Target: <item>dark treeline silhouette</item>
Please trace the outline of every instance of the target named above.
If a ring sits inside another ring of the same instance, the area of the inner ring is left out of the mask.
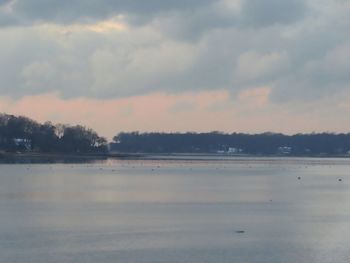
[[[147,133],[132,132],[128,133],[120,133],[114,137],[114,143],[111,144],[111,151],[130,153],[211,153],[238,154],[263,155],[293,155],[297,156],[318,155],[344,155],[349,153],[350,147],[350,134],[317,133],[307,134],[285,135],[277,133],[247,134],[239,133],[227,134],[218,132],[204,133]]]
[[[103,152],[107,151],[107,142],[105,138],[101,137],[94,131],[83,126],[78,125],[74,126],[59,124],[55,125],[50,122],[46,122],[42,124],[23,116],[16,116],[4,114],[0,114],[0,150],[10,152],[25,151],[29,151],[51,153],[90,153]]]

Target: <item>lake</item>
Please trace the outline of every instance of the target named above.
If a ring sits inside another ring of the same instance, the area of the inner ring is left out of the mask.
[[[110,160],[93,163],[73,164],[0,164],[0,262],[52,263],[97,263],[128,262],[137,263],[184,262],[189,263],[264,262],[269,263],[288,262],[350,262],[350,159],[263,158],[214,158],[195,158],[143,160]]]

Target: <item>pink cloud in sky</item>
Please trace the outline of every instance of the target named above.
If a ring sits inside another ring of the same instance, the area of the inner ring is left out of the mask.
[[[105,100],[101,100],[81,98],[66,100],[62,99],[56,94],[51,94],[32,96],[28,96],[18,100],[12,100],[8,98],[0,98],[0,111],[17,115],[25,115],[42,122],[48,120],[53,122],[68,123],[74,124],[79,123],[86,125],[95,129],[102,134],[110,138],[119,131],[124,131],[139,130],[143,131],[202,130],[212,130],[218,123],[213,119],[211,125],[203,119],[203,113],[209,110],[205,109],[214,103],[225,103],[229,97],[228,91],[216,91],[214,92],[205,92],[197,94],[193,93],[188,93],[177,95],[168,95],[160,93],[129,98]],[[174,106],[183,103],[187,103],[193,105],[193,109],[175,112],[169,110]],[[207,114],[211,115],[209,111]]]
[[[228,132],[242,131],[247,132],[257,132],[272,131],[289,133],[302,132],[322,131],[324,127],[330,127],[329,123],[324,123],[324,117],[328,112],[321,112],[290,110],[291,106],[275,105],[269,103],[270,88],[264,87],[246,90],[238,94],[237,98],[230,98],[229,92],[225,90],[194,93],[170,94],[158,93],[142,96],[118,99],[102,100],[79,98],[66,100],[61,98],[56,94],[50,94],[24,97],[18,100],[14,100],[4,97],[0,98],[0,111],[17,115],[24,115],[41,122],[49,120],[55,123],[83,124],[94,129],[103,135],[110,139],[118,132],[123,131],[211,131],[216,130]],[[334,117],[331,121],[335,131],[342,131],[348,128],[348,123]],[[338,106],[337,110],[345,110]]]
[[[271,92],[271,88],[267,87],[261,87],[259,88],[255,88],[244,90],[238,94],[238,99],[247,103],[252,107],[261,107],[267,104],[268,102],[269,96]]]

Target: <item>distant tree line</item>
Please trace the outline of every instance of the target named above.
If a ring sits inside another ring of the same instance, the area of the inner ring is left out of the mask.
[[[348,154],[350,147],[350,134],[317,133],[305,134],[286,135],[278,133],[272,133],[252,134],[236,133],[228,134],[219,132],[203,133],[147,133],[131,132],[127,133],[123,132],[115,136],[111,145],[111,151],[130,153],[130,152],[139,153],[229,153],[259,155],[321,155],[341,155]]]
[[[103,152],[107,151],[107,142],[105,138],[101,137],[94,131],[83,126],[79,125],[72,126],[59,124],[55,125],[50,122],[46,122],[42,124],[23,116],[16,116],[5,114],[0,114],[0,150],[13,152],[18,151],[54,152],[71,153],[90,153]]]

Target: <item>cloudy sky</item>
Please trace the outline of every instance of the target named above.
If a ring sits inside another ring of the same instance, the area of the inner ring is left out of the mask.
[[[270,131],[289,133],[321,131],[350,132],[350,0],[130,0],[0,0],[0,112],[25,115],[40,121],[50,120],[56,123],[81,123],[93,128],[109,138],[120,131],[210,131],[214,130],[227,131],[259,132]]]

